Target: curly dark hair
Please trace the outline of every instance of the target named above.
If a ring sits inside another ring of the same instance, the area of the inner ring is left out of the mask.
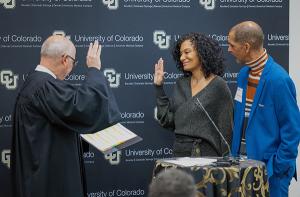
[[[180,39],[175,42],[172,53],[173,57],[176,63],[176,67],[182,72],[183,72],[185,76],[190,76],[192,73],[188,71],[184,71],[183,66],[180,60],[180,48],[182,43],[187,40],[190,40],[195,49],[198,53],[198,56],[202,65],[202,69],[204,73],[205,78],[210,77],[208,76],[212,73],[219,76],[223,76],[225,67],[224,62],[223,52],[221,48],[217,42],[211,38],[200,33],[189,33],[180,37]]]

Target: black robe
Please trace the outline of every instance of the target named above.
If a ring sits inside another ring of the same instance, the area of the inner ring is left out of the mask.
[[[11,168],[12,176],[12,186],[14,197],[82,197],[87,195],[86,191],[85,182],[84,165],[82,157],[82,152],[80,134],[85,133],[92,133],[105,128],[119,121],[120,113],[112,93],[102,72],[94,68],[88,68],[87,77],[81,86],[75,86],[63,81],[53,78],[50,74],[37,71],[33,72],[26,80],[17,98],[14,113]]]

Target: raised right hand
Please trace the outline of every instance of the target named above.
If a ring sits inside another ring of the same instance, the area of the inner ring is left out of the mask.
[[[154,81],[155,86],[156,85],[160,85],[159,86],[163,84],[164,76],[164,63],[162,58],[161,57],[155,65]]]
[[[86,59],[86,63],[88,67],[94,67],[100,70],[101,66],[101,62],[100,58],[101,52],[101,44],[100,46],[98,40],[95,40],[94,43],[95,44],[91,43],[90,44],[87,55]]]

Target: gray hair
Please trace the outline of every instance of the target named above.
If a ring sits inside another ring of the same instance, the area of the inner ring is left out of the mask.
[[[41,51],[41,56],[53,58],[56,58],[66,54],[70,55],[72,53],[73,47],[71,46],[73,46],[72,42],[63,36],[57,35],[53,36],[51,36],[42,44]]]
[[[239,43],[249,43],[253,49],[257,50],[263,47],[264,38],[264,34],[262,28],[256,23],[252,21],[245,21],[234,26],[234,27],[229,31],[234,33],[234,40]]]
[[[196,197],[197,193],[197,192],[194,179],[191,175],[181,170],[176,169],[172,168],[159,173],[152,181],[149,187],[149,193],[148,197]]]

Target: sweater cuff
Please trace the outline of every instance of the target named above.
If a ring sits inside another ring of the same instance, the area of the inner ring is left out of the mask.
[[[155,85],[156,95],[158,97],[164,97],[166,95],[164,90],[163,85],[158,86],[160,85]]]

